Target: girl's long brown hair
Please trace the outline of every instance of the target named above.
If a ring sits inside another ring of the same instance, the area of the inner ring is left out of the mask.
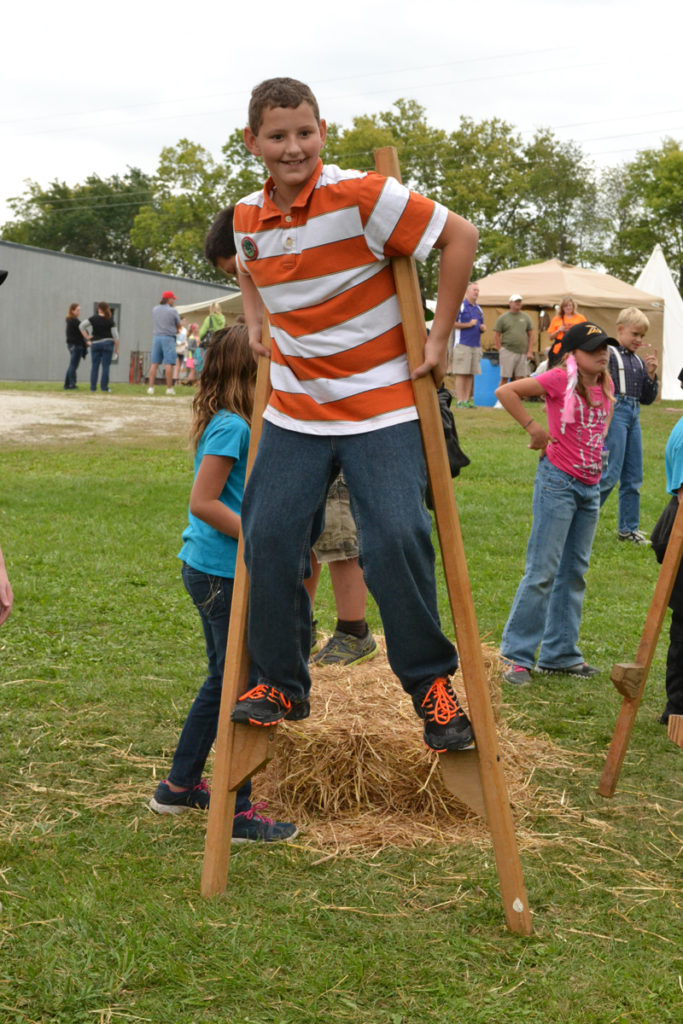
[[[77,302],[72,302],[69,307],[67,314],[67,318],[75,318],[75,311],[81,304]]]
[[[246,325],[236,325],[215,332],[211,345],[205,352],[204,364],[193,401],[193,416],[189,439],[195,451],[204,430],[213,416],[222,409],[238,414],[251,426],[256,374],[256,362],[248,343],[248,331]]]
[[[97,310],[101,313],[108,319],[112,319],[112,313],[108,303],[103,301],[97,303]]]

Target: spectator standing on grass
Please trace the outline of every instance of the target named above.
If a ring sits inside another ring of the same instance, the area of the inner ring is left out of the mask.
[[[455,388],[456,406],[461,408],[474,407],[473,395],[474,375],[481,375],[481,336],[485,329],[483,311],[477,303],[479,288],[477,283],[471,282],[468,287],[455,324],[455,341],[452,356],[452,370],[455,376]]]
[[[612,404],[612,386],[609,374],[608,336],[596,325],[588,322],[574,326],[564,335],[562,363],[537,376],[511,382],[496,389],[496,398],[530,436],[528,447],[541,453],[534,484],[531,531],[527,547],[525,570],[503,632],[500,651],[507,664],[502,678],[509,683],[526,686],[531,680],[531,671],[561,674],[589,679],[600,671],[584,662],[578,643],[587,571],[600,507],[600,482],[603,443]],[[523,398],[544,397],[548,424],[547,431],[528,414]]]
[[[683,562],[674,583],[669,603],[672,613],[669,634],[669,644],[667,655],[665,683],[666,691],[666,705],[659,719],[661,724],[668,725],[669,715],[683,715]],[[672,429],[665,449],[666,490],[673,496],[669,504],[660,517],[652,533],[651,539],[654,552],[659,562],[663,561],[678,507],[683,500],[683,417]]]
[[[620,311],[617,321],[617,339],[610,348],[609,368],[614,388],[616,404],[605,444],[608,455],[608,462],[600,484],[600,500],[602,506],[615,486],[619,484],[618,505],[618,539],[637,545],[649,546],[649,540],[640,530],[640,492],[643,480],[643,461],[642,438],[639,414],[641,404],[647,405],[653,403],[658,393],[657,365],[657,353],[649,345],[643,359],[638,354],[649,326],[648,318],[638,308],[630,307]]]
[[[174,385],[178,384],[188,349],[188,340],[189,334],[188,330],[185,326],[184,318],[181,317],[180,323],[175,343],[176,355],[176,363],[173,381]]]
[[[211,343],[213,335],[215,332],[224,328],[226,323],[224,314],[222,312],[219,302],[215,301],[210,304],[209,310],[209,314],[203,321],[199,331],[199,339],[201,348],[208,348]]]
[[[528,362],[533,356],[534,331],[531,319],[522,309],[523,300],[521,295],[514,293],[509,300],[509,310],[498,318],[494,327],[494,342],[500,354],[500,381],[502,385],[513,379],[521,379],[528,376]]]
[[[193,808],[206,809],[210,803],[210,788],[201,775],[217,733],[235,571],[241,507],[249,445],[256,365],[249,347],[247,327],[240,325],[218,333],[206,355],[206,363],[194,397],[191,437],[195,450],[195,477],[190,497],[188,526],[183,533],[183,546],[178,556],[182,561],[182,581],[196,608],[203,631],[208,662],[207,676],[189,711],[176,748],[168,777],[159,783],[148,805],[160,814],[179,814]],[[237,792],[232,842],[290,840],[298,833],[294,824],[274,821],[259,814],[265,805],[250,803],[251,781],[246,782]]]
[[[150,396],[154,395],[156,378],[158,366],[163,363],[166,383],[166,395],[171,396],[175,394],[173,387],[173,374],[176,363],[176,350],[175,345],[176,337],[180,324],[180,317],[178,313],[173,307],[177,300],[175,294],[170,291],[165,291],[162,296],[160,303],[153,308],[153,342],[147,392]]]
[[[70,361],[66,373],[64,385],[64,390],[77,389],[77,369],[81,360],[87,357],[87,336],[82,332],[80,319],[81,309],[80,303],[70,303],[66,318],[66,342],[69,352]]]
[[[578,323],[586,322],[586,317],[576,311],[574,300],[571,296],[565,296],[561,301],[557,314],[553,317],[548,326],[548,336],[552,343],[548,353],[549,369],[560,361],[562,341],[567,330],[572,326]]]
[[[119,335],[109,305],[105,302],[97,302],[97,313],[91,316],[80,325],[82,331],[89,341],[91,362],[90,387],[91,392],[97,392],[98,376],[100,376],[100,388],[103,393],[109,393],[109,370],[114,352],[118,353],[119,347]]]

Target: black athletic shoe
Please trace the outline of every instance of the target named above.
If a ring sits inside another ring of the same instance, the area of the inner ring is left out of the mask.
[[[572,666],[564,667],[541,666],[540,664],[536,666],[536,671],[541,674],[548,675],[566,675],[580,678],[589,679],[594,677],[600,674],[600,669],[583,662]]]
[[[293,702],[285,694],[266,683],[259,683],[240,697],[237,702],[231,715],[231,720],[256,726],[262,726],[267,727],[281,723],[285,719],[296,721],[307,718],[310,713],[310,705],[308,700]]]
[[[440,753],[450,750],[456,751],[474,748],[474,737],[469,719],[461,707],[448,679],[437,677],[421,701],[414,701],[415,709],[419,717],[425,720],[424,741],[428,748]]]
[[[152,811],[162,814],[181,814],[193,808],[205,810],[209,808],[210,798],[210,790],[206,780],[202,779],[200,783],[193,787],[177,792],[172,791],[165,780],[159,783],[155,792],[148,804]]]

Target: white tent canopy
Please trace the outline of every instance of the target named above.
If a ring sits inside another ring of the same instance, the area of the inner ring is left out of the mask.
[[[635,283],[636,287],[664,298],[663,348],[662,365],[660,368],[661,396],[664,400],[682,400],[683,396],[678,376],[683,368],[683,300],[675,284],[660,245],[657,244],[644,268]]]
[[[230,324],[234,322],[235,318],[243,312],[242,297],[240,290],[236,290],[219,298],[209,298],[205,301],[175,306],[180,315],[197,322],[201,325],[204,318],[209,315],[209,307],[213,302],[217,302],[226,318],[226,322]]]

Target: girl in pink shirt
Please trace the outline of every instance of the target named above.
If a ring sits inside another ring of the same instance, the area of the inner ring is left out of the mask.
[[[514,381],[496,389],[496,398],[530,435],[529,448],[542,452],[534,484],[532,528],[527,548],[525,573],[519,586],[502,636],[501,653],[508,664],[502,676],[508,682],[523,686],[531,681],[531,669],[544,673],[557,673],[589,678],[600,671],[585,662],[577,645],[588,565],[600,507],[599,483],[602,467],[602,449],[613,402],[607,345],[612,341],[599,326],[586,321],[567,330],[562,343],[562,364],[538,376]],[[529,416],[521,398],[545,397],[548,426],[547,430]]]

